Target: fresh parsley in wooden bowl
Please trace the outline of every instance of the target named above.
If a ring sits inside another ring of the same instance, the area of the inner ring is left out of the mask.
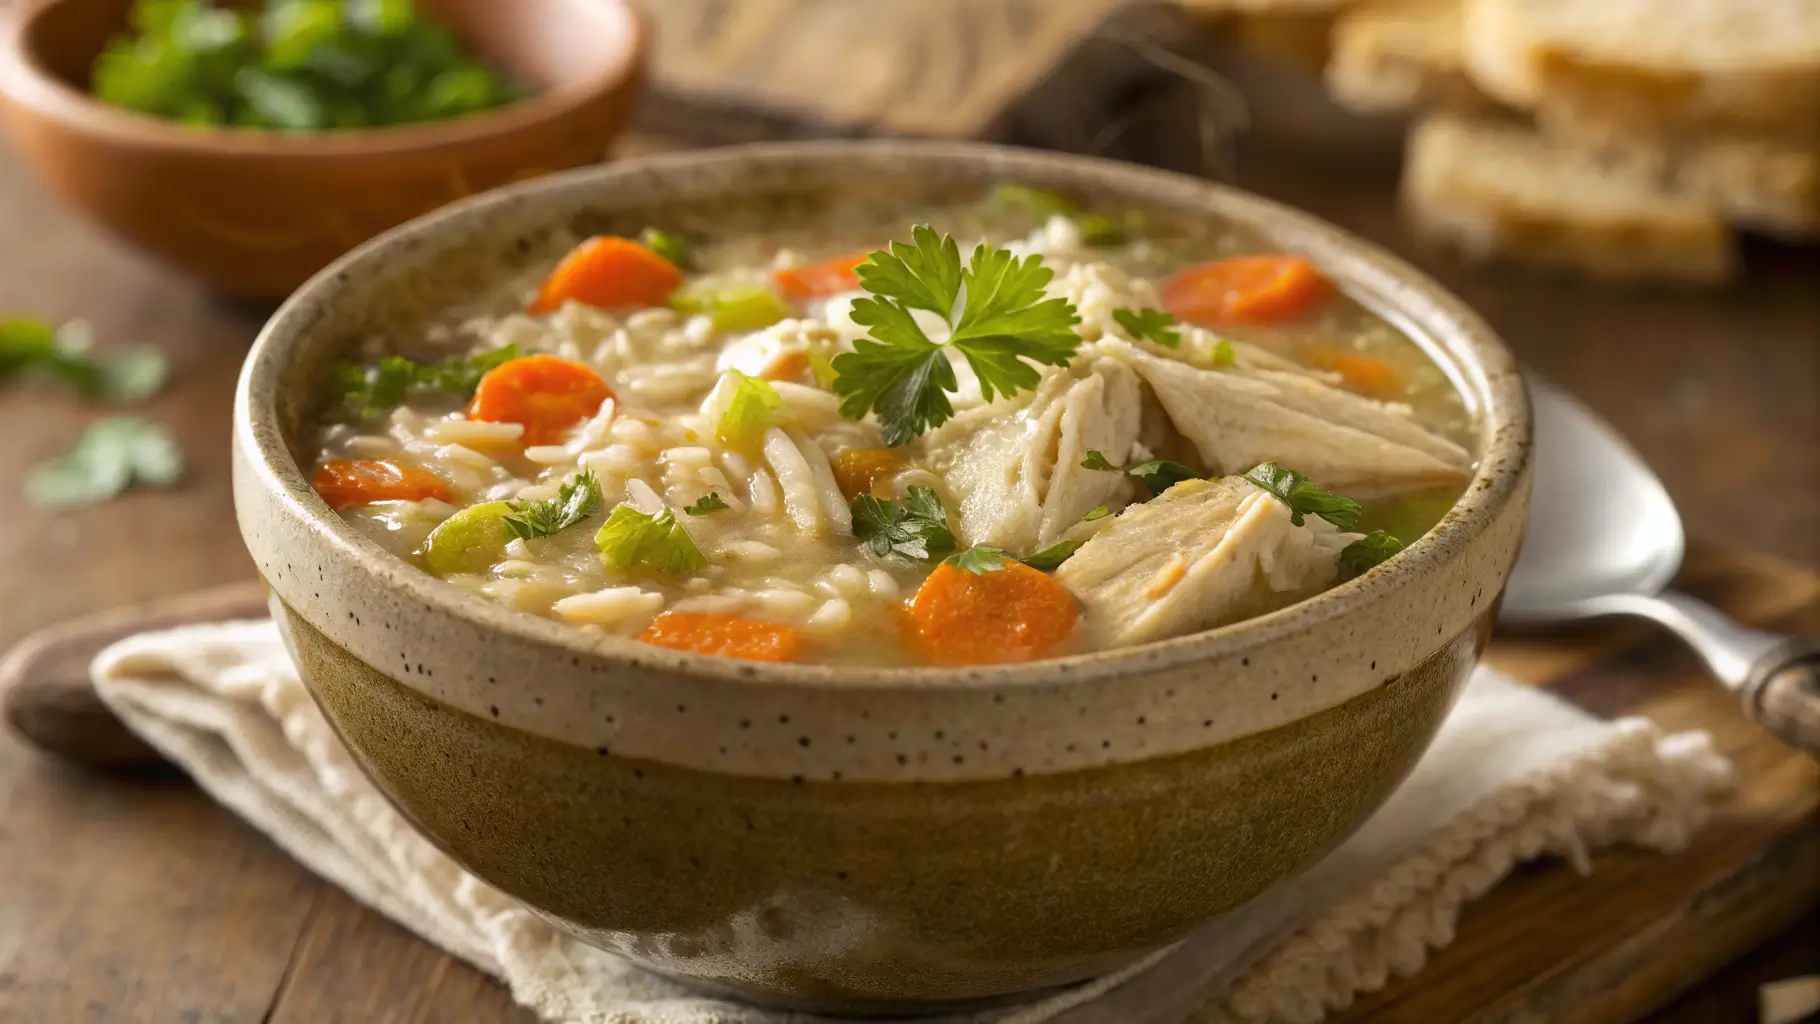
[[[455,200],[508,183],[602,159],[631,110],[648,44],[648,30],[628,0],[354,0],[275,0],[235,6],[259,17],[233,16],[197,0],[23,0],[0,14],[0,98],[15,149],[52,192],[122,239],[225,294],[261,299],[280,299],[327,263],[375,234]]]

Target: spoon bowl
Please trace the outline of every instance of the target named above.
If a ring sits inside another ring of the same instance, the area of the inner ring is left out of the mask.
[[[1820,753],[1820,642],[1744,628],[1700,600],[1667,588],[1683,563],[1686,536],[1671,497],[1644,461],[1613,429],[1572,396],[1530,373],[1526,378],[1534,416],[1535,468],[1530,527],[1522,551],[1510,577],[1500,615],[1502,625],[1529,628],[1614,616],[1647,617],[1677,634],[1702,657],[1712,675],[1738,695],[1747,713],[1793,745]]]

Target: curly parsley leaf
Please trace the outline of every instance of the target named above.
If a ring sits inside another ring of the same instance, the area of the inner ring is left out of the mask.
[[[1155,459],[1125,467],[1115,465],[1097,450],[1089,450],[1081,464],[1083,468],[1106,471],[1122,472],[1140,481],[1154,494],[1160,494],[1175,484],[1186,480],[1203,479],[1206,475],[1182,464],[1167,460]]]
[[[684,508],[685,513],[693,517],[705,516],[714,512],[730,509],[729,505],[715,490],[710,492]]]
[[[943,560],[942,564],[978,575],[1004,570],[1008,558],[1007,553],[998,547],[981,544],[954,554]]]
[[[1107,505],[1099,505],[1083,515],[1081,522],[1092,522],[1106,517],[1112,513]]]
[[[1342,550],[1339,555],[1340,565],[1349,578],[1361,575],[1404,550],[1403,542],[1382,530],[1375,530],[1359,540],[1355,541]]]
[[[877,557],[896,555],[920,561],[930,561],[953,550],[956,542],[948,523],[946,510],[938,494],[931,488],[913,486],[908,490],[902,505],[867,494],[856,495],[851,504],[854,534]]]
[[[594,538],[597,546],[607,563],[622,572],[642,564],[667,575],[677,576],[707,568],[708,561],[669,507],[654,516],[623,502],[614,508]]]
[[[1033,364],[1066,366],[1081,342],[1072,327],[1080,321],[1072,305],[1061,299],[1046,299],[1044,290],[1054,275],[1035,255],[1020,260],[1007,250],[978,245],[964,271],[953,239],[921,224],[912,230],[913,246],[895,242],[856,268],[863,288],[872,294],[852,303],[850,318],[871,333],[832,361],[834,391],[843,397],[841,415],[854,420],[873,412],[889,445],[897,447],[954,415],[948,395],[959,389],[947,350],[951,348],[967,360],[987,400],[1036,387],[1041,375]],[[951,329],[945,344],[932,341],[910,313],[917,308],[940,315]]]
[[[1076,540],[1064,540],[1039,550],[1021,560],[1024,564],[1042,571],[1049,572],[1055,570],[1083,545],[1084,541]]]
[[[1141,310],[1118,308],[1113,311],[1114,320],[1133,338],[1142,338],[1171,349],[1178,349],[1181,344],[1181,333],[1173,328],[1176,319],[1165,311],[1147,307]]]
[[[585,469],[563,482],[555,498],[536,501],[511,503],[512,513],[504,518],[504,525],[516,538],[526,540],[553,535],[581,522],[598,508],[602,497],[600,485],[592,470]]]
[[[469,356],[453,356],[426,365],[402,356],[388,355],[367,367],[344,362],[336,368],[336,386],[346,407],[360,417],[378,416],[399,405],[413,392],[443,391],[464,399],[472,396],[480,380],[487,372],[519,355],[517,345],[509,344],[500,348]]]
[[[1246,480],[1268,492],[1289,507],[1293,525],[1303,526],[1307,515],[1315,515],[1343,530],[1351,530],[1357,526],[1362,512],[1361,506],[1351,499],[1316,487],[1302,474],[1279,467],[1273,461],[1259,465],[1244,475]]]
[[[26,496],[35,504],[45,507],[72,507],[97,503],[114,498],[134,483],[163,487],[173,486],[180,480],[183,469],[183,455],[172,437],[163,427],[137,417],[109,417],[94,422],[70,452],[33,467],[25,481]]]
[[[950,235],[937,236],[927,224],[912,227],[912,244],[892,240],[886,249],[877,251],[855,269],[864,290],[885,300],[892,300],[906,309],[924,309],[935,313],[951,323],[963,275],[957,244]]]

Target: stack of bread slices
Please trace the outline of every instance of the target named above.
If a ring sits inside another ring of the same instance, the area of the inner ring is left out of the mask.
[[[1820,0],[1358,0],[1341,8],[1333,26],[1325,75],[1329,91],[1341,104],[1365,113],[1407,113],[1417,118],[1410,134],[1402,190],[1408,216],[1420,232],[1478,257],[1494,257],[1611,280],[1721,281],[1737,273],[1736,231],[1740,229],[1797,241],[1820,239]]]

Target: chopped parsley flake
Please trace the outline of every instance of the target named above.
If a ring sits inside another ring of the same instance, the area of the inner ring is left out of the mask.
[[[1165,311],[1152,308],[1138,310],[1119,308],[1113,311],[1114,320],[1134,338],[1143,338],[1170,349],[1178,349],[1181,344],[1181,333],[1173,328],[1176,319]]]
[[[705,516],[714,512],[730,509],[729,504],[715,491],[711,491],[695,502],[685,507],[684,512],[693,517]]]
[[[553,535],[581,522],[597,509],[602,497],[600,484],[591,470],[585,469],[561,484],[556,498],[535,501],[511,503],[512,513],[504,518],[504,525],[516,538],[526,540]]]
[[[931,561],[953,550],[957,542],[948,524],[947,512],[939,496],[933,489],[913,486],[909,488],[902,505],[867,494],[856,495],[851,504],[854,533],[875,556],[882,557],[896,555],[919,561]]]
[[[1349,498],[1319,489],[1302,474],[1279,467],[1274,462],[1266,462],[1244,475],[1246,480],[1268,492],[1289,507],[1293,525],[1303,526],[1307,515],[1316,515],[1344,531],[1357,527],[1362,512],[1361,505]]]
[[[1008,554],[999,548],[989,545],[976,545],[970,548],[952,555],[945,559],[942,564],[978,575],[1004,570]]]

